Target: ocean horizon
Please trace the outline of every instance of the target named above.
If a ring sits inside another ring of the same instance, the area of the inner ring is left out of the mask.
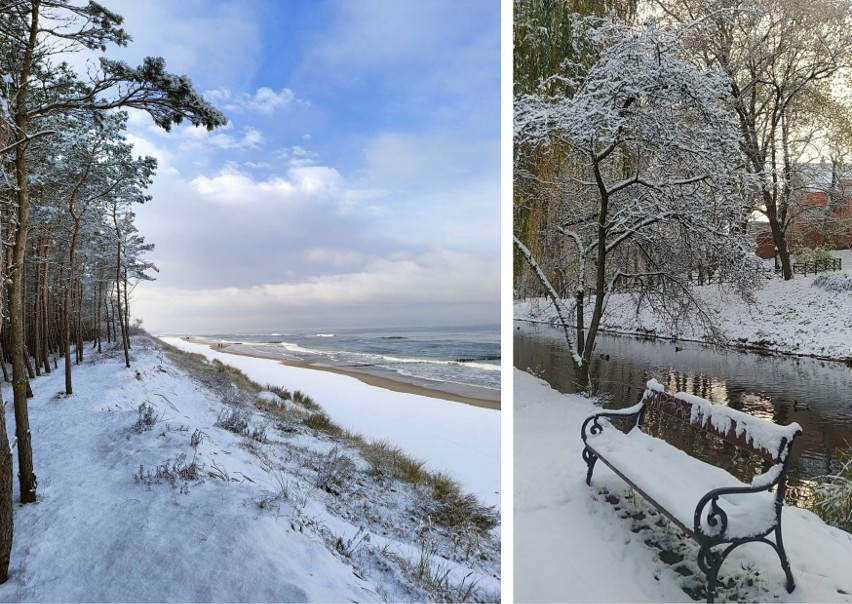
[[[326,329],[322,328],[260,331],[183,334],[168,334],[182,336],[191,335],[206,339],[231,343],[249,343],[258,348],[291,358],[346,369],[358,369],[379,368],[410,377],[489,388],[499,390],[501,361],[499,323],[479,326],[359,328]]]

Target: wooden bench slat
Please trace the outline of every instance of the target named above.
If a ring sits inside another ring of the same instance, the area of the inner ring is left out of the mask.
[[[670,395],[658,388],[659,383],[653,380],[648,383],[649,387],[641,401],[648,407],[691,424],[732,444],[773,463],[783,462],[783,457],[788,449],[787,445],[802,429],[796,422],[783,427],[772,422],[723,405],[716,405],[696,396],[685,393]]]

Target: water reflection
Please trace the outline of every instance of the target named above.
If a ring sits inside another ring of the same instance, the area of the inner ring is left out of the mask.
[[[814,478],[837,471],[836,449],[852,442],[852,369],[842,364],[806,358],[775,356],[719,350],[699,343],[650,341],[629,337],[600,336],[591,371],[594,390],[601,396],[607,407],[618,408],[636,404],[648,379],[655,378],[670,391],[686,392],[785,425],[795,421],[803,427],[803,435],[797,439],[789,472],[787,502],[804,507],[812,506]],[[561,331],[547,326],[516,323],[514,343],[514,365],[522,370],[530,369],[561,392],[576,392],[570,357]],[[730,445],[709,445],[710,461],[741,477],[760,467],[759,462],[738,457]],[[672,438],[686,439],[686,447],[692,447],[688,439],[701,437],[681,434],[675,429]],[[651,419],[650,430],[667,432],[670,427],[655,425]]]

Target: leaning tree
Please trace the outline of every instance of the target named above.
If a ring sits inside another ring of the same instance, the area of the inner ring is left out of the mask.
[[[579,64],[570,86],[576,91],[572,97],[529,94],[516,98],[514,129],[516,148],[551,148],[559,152],[561,169],[547,182],[538,182],[554,210],[540,239],[549,243],[537,255],[516,233],[515,246],[537,277],[557,311],[560,323],[571,348],[579,388],[587,391],[593,348],[611,295],[622,291],[639,305],[647,305],[668,318],[676,330],[686,320],[695,321],[714,334],[712,319],[688,283],[688,273],[709,260],[724,280],[743,293],[749,292],[759,267],[742,224],[748,211],[746,196],[751,182],[742,169],[736,116],[728,107],[724,74],[697,68],[680,44],[680,32],[651,25],[633,27],[613,19],[584,19],[577,22],[588,30],[577,39],[591,40],[599,50],[599,58],[591,68]],[[559,290],[552,283],[555,274],[563,281]]]

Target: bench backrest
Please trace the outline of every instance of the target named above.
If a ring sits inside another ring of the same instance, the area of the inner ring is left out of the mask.
[[[773,463],[779,463],[786,459],[795,436],[801,433],[801,428],[796,422],[782,427],[767,419],[756,417],[744,412],[722,405],[718,405],[699,397],[686,393],[668,394],[658,382],[650,380],[642,400],[645,406],[684,421]]]

